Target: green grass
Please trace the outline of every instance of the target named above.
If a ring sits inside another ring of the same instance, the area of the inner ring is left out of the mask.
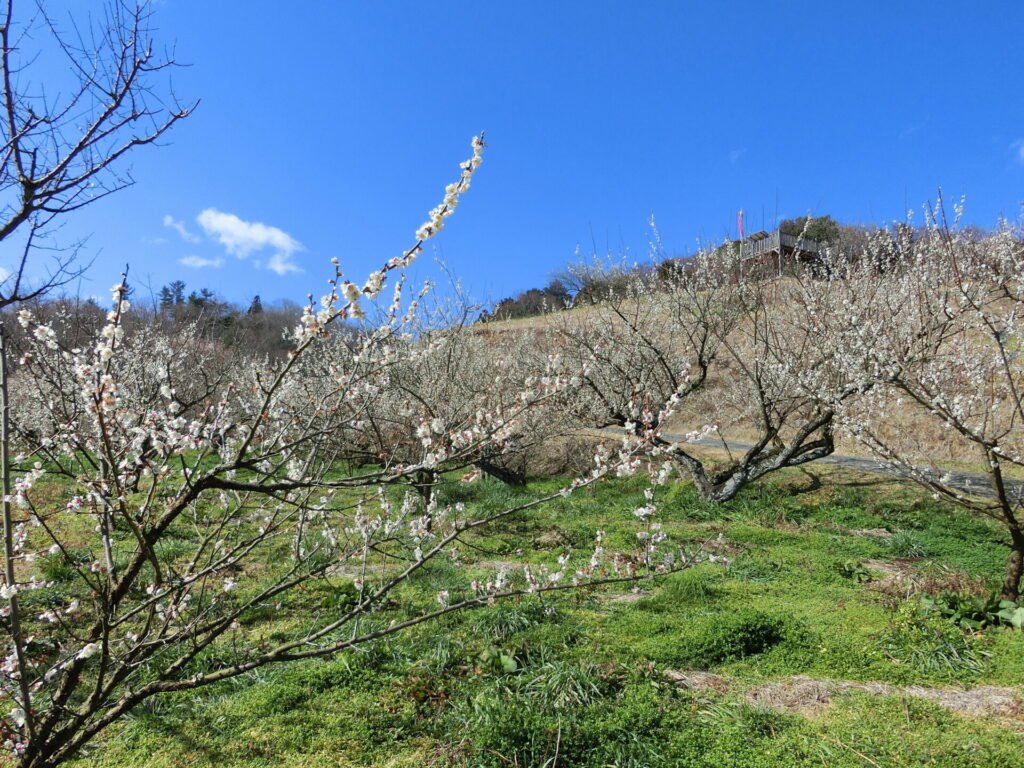
[[[956,715],[935,704],[895,695],[843,694],[816,716],[759,707],[744,699],[743,688],[795,675],[905,685],[1024,685],[1024,634],[1004,628],[971,635],[936,616],[923,614],[917,599],[886,587],[887,574],[862,564],[869,560],[925,579],[956,578],[992,586],[999,580],[1007,547],[999,528],[941,506],[898,484],[861,478],[866,485],[828,484],[810,491],[804,474],[793,471],[720,507],[700,502],[686,484],[666,489],[660,520],[673,538],[694,544],[710,542],[729,564],[704,564],[655,583],[642,581],[638,600],[625,588],[522,600],[459,615],[333,659],[266,669],[244,678],[151,703],[108,732],[76,766],[173,768],[305,766],[555,766],[630,766],[722,766],[726,768],[810,766],[1024,766],[1022,724]],[[472,538],[467,564],[517,560],[549,563],[568,546],[588,552],[596,529],[605,530],[608,550],[632,543],[642,479],[613,481],[502,523]],[[521,491],[490,482],[441,489],[445,499],[495,508],[558,486],[546,480]],[[341,584],[311,588],[282,602],[282,623],[342,604],[351,596]],[[404,592],[394,610],[431,601],[438,588],[457,583],[452,567],[433,567]],[[729,691],[682,689],[663,676],[668,669],[713,671],[729,681]],[[852,529],[887,529],[889,538],[851,533]]]

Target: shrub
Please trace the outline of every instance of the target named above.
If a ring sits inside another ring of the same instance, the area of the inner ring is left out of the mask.
[[[865,583],[871,581],[872,577],[870,572],[859,560],[846,560],[838,565],[837,569],[841,576],[857,583]]]
[[[723,573],[720,567],[715,565],[701,565],[681,572],[666,581],[659,599],[678,604],[706,603],[715,599],[718,594],[717,583],[721,581]]]
[[[477,614],[472,617],[471,625],[475,634],[492,640],[497,643],[502,643],[519,633],[545,623],[557,623],[562,618],[556,609],[537,600],[530,600],[514,604],[499,605],[494,610]]]
[[[926,611],[930,611],[950,620],[962,629],[971,630],[980,630],[993,626],[1011,626],[1018,629],[1024,628],[1024,607],[1015,602],[1002,599],[998,592],[983,596],[961,591],[944,591],[935,596],[922,595],[921,602]]]
[[[766,583],[774,579],[783,566],[779,562],[751,557],[743,557],[735,561],[730,567],[730,573],[737,578],[753,583]]]
[[[745,610],[724,617],[706,633],[690,642],[682,655],[689,663],[707,667],[765,652],[788,638],[792,628],[786,618],[757,611]]]
[[[77,573],[76,566],[83,566],[87,568],[92,558],[88,551],[74,548],[65,550],[67,554],[60,552],[40,558],[40,570],[44,580],[58,582],[69,582],[75,579]]]
[[[917,673],[942,680],[961,681],[979,676],[983,671],[988,654],[983,651],[977,638],[964,632],[944,619],[921,611],[918,605],[907,603],[899,610],[889,629],[881,638],[881,649],[891,660]]]
[[[885,545],[896,557],[913,558],[922,558],[927,556],[928,552],[920,536],[910,531],[900,530],[885,540]]]

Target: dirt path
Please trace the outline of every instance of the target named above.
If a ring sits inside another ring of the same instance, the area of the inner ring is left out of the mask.
[[[865,457],[834,454],[817,461],[863,472],[899,477],[903,475],[897,470],[875,459]],[[949,477],[947,484],[963,492],[978,496],[985,496],[989,497],[994,495],[989,479],[986,475],[955,470],[943,470],[942,474]],[[711,438],[687,440],[685,435],[671,432],[662,432],[662,436],[667,440],[723,450],[722,440]],[[1013,496],[1024,498],[1024,480],[1004,480],[1008,491]],[[734,452],[748,451],[754,444],[732,440],[729,444],[729,449]],[[621,430],[610,428],[605,431],[621,434]]]
[[[940,687],[910,686],[898,686],[882,683],[866,683],[836,680],[822,680],[799,676],[769,682],[746,688],[735,682],[710,672],[669,670],[663,676],[670,681],[691,690],[713,690],[721,693],[735,691],[750,703],[781,711],[793,712],[806,716],[814,716],[825,710],[837,696],[850,692],[860,692],[875,695],[911,697],[931,701],[946,709],[965,716],[1011,720],[1018,724],[1024,722],[1024,701],[1021,690],[1007,687],[981,686],[967,689]]]

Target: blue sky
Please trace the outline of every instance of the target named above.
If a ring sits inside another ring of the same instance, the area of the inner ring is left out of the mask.
[[[103,295],[127,262],[137,283],[158,287],[176,278],[244,304],[257,292],[267,301],[320,292],[335,256],[354,281],[402,250],[469,152],[470,137],[487,130],[487,159],[459,210],[416,269],[420,279],[439,274],[430,257],[440,257],[476,298],[495,300],[545,281],[574,258],[576,245],[646,259],[649,216],[655,214],[667,251],[679,254],[734,233],[737,209],[745,209],[749,229],[808,212],[860,223],[893,221],[934,198],[940,185],[949,200],[967,195],[967,220],[990,227],[1003,215],[1018,221],[1024,196],[1023,4],[1016,2],[521,2],[300,2],[164,0],[157,5],[158,40],[175,44],[177,59],[190,65],[173,73],[178,95],[202,100],[194,115],[177,127],[164,147],[140,149],[132,161],[135,186],[72,216],[65,235],[90,237],[85,252],[93,263],[77,290]],[[66,0],[81,9],[87,0]]]

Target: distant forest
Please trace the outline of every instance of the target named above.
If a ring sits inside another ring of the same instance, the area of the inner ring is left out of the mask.
[[[248,354],[273,358],[281,357],[294,346],[285,337],[287,331],[296,326],[302,311],[301,306],[289,301],[278,301],[265,306],[260,295],[253,296],[247,306],[235,304],[218,297],[215,291],[205,287],[190,290],[184,281],[176,280],[160,288],[155,297],[142,291],[129,280],[129,300],[133,306],[122,322],[127,333],[142,327],[156,326],[171,330],[195,324],[205,339],[227,347],[236,347]],[[51,321],[69,348],[89,344],[106,322],[109,308],[90,298],[58,297],[35,301],[21,308],[30,310],[41,321]],[[18,323],[10,322],[6,325],[16,345],[20,329]]]

